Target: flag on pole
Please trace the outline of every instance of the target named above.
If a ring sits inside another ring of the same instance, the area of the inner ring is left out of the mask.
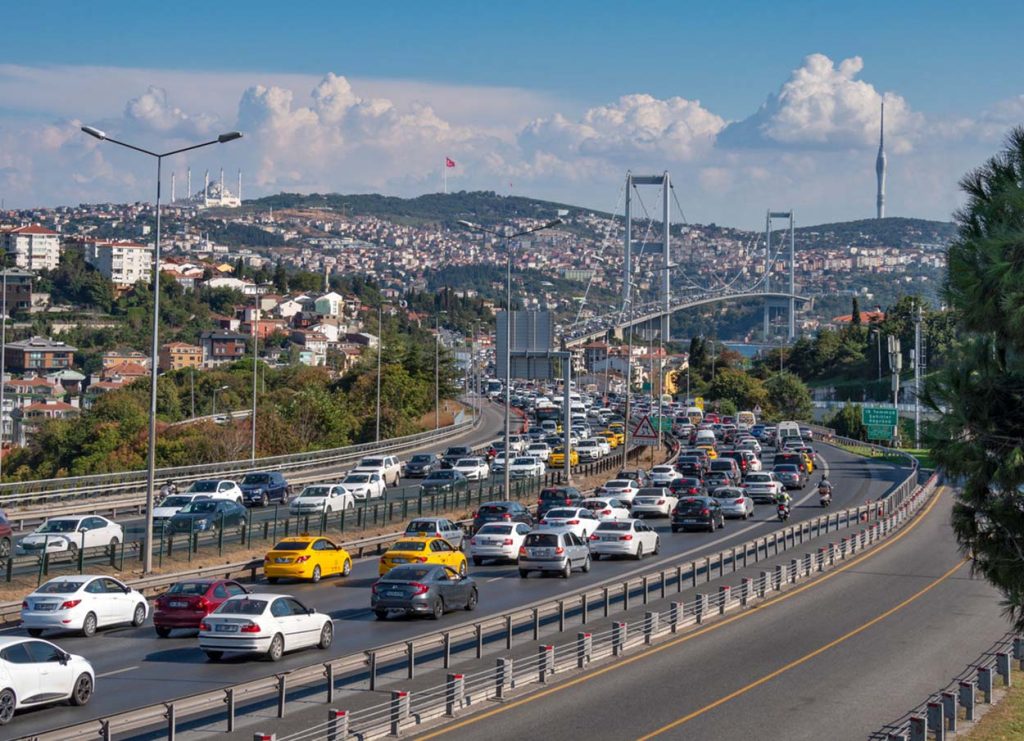
[[[455,161],[448,157],[446,157],[445,160],[445,164],[446,168],[454,168],[456,165]]]

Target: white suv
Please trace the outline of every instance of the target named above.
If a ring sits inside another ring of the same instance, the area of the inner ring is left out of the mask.
[[[380,475],[386,485],[397,486],[400,480],[402,466],[395,455],[381,455],[377,456],[366,457],[360,460],[356,467],[352,469],[351,473],[376,473]]]

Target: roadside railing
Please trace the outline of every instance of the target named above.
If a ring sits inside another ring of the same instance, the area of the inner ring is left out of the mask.
[[[514,661],[507,656],[499,658],[494,669],[472,675],[450,675],[447,683],[418,694],[395,690],[389,703],[350,713],[331,710],[332,738],[343,739],[354,735],[362,739],[397,733],[416,723],[458,711],[465,704],[489,697],[504,698],[511,690],[534,681],[545,682],[553,673],[583,666],[598,657],[618,654],[763,599],[813,574],[829,569],[901,528],[934,491],[938,477],[932,476],[923,486],[895,487],[885,500],[822,515],[694,561],[562,595],[479,620],[245,683],[132,710],[32,736],[39,741],[49,741],[100,734],[105,737],[162,724],[169,739],[175,737],[176,723],[188,716],[213,713],[225,716],[226,730],[234,730],[236,709],[241,701],[257,702],[277,696],[278,717],[283,717],[289,693],[301,692],[307,698],[321,687],[326,703],[333,704],[337,688],[359,684],[375,692],[381,675],[400,670],[412,679],[419,663],[440,658],[444,669],[450,668],[453,655],[465,653],[482,660],[485,646],[498,645],[510,652],[517,636],[538,642],[543,625],[565,633],[571,620],[584,627],[593,616],[607,618],[613,609],[624,611],[682,591],[800,547],[804,542],[858,527],[859,531],[763,572],[756,578],[744,578],[738,587],[720,586],[716,594],[698,594],[693,600],[672,603],[667,612],[649,612],[638,626],[620,622],[604,634],[579,633],[574,644],[541,647],[536,660]],[[292,740],[324,737],[324,727],[291,736]],[[467,687],[476,692],[470,699]]]

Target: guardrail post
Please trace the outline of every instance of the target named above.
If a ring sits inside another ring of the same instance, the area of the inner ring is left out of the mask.
[[[1011,667],[1010,654],[1006,652],[996,652],[996,671],[1002,679],[1004,687],[1011,687]]]
[[[753,579],[749,577],[745,577],[741,579],[740,594],[741,606],[747,606],[748,603],[753,593]]]
[[[675,573],[676,575],[675,582],[676,580],[676,589],[677,593],[682,592],[682,565],[676,567]],[[7,580],[10,581],[10,579]]]
[[[708,596],[705,594],[697,594],[695,597],[695,601],[694,610],[697,624],[703,623],[704,618],[708,611]]]
[[[978,689],[982,692],[983,702],[987,704],[991,703],[992,699],[993,683],[993,673],[991,667],[979,666],[977,669],[977,683]]]
[[[559,632],[564,632],[565,628],[565,624],[566,612],[565,607],[564,600],[558,600],[558,610]]]
[[[602,591],[603,607],[603,616],[608,618],[610,607],[610,591],[608,587],[604,587]]]
[[[464,689],[465,683],[463,674],[454,674],[450,673],[447,675],[446,698],[446,715],[450,717],[454,716],[456,710],[462,707],[464,696]]]
[[[646,645],[651,645],[654,637],[658,631],[659,627],[659,612],[645,612],[644,631],[644,641]]]
[[[584,593],[580,595],[580,607],[581,625],[586,625],[589,617],[588,613],[589,609],[587,594]]]
[[[830,566],[834,566],[836,562],[836,548],[834,543],[829,543],[827,547],[828,558]]]
[[[648,598],[649,581],[649,577],[643,575],[642,582],[642,602],[644,605],[648,604],[649,596]]]
[[[766,571],[761,571],[757,589],[758,594],[757,595],[759,599],[764,599],[770,583],[770,573]]]
[[[817,565],[817,571],[821,572],[824,571],[825,565],[825,550],[823,547],[818,549],[816,557]]]
[[[784,580],[784,568],[782,564],[777,564],[774,569],[773,590],[776,591],[781,591]]]
[[[370,691],[376,691],[377,660],[376,652],[370,651],[372,652],[368,652],[368,687]]]
[[[167,741],[174,741],[175,739],[176,726],[175,707],[173,703],[165,705],[166,709],[165,716],[167,723]]]
[[[414,679],[415,675],[415,645],[413,641],[407,641],[406,644],[407,670],[407,675],[408,679]]]
[[[711,582],[711,572],[710,567],[711,561],[710,557],[705,557],[703,560],[705,579],[705,583]]]
[[[721,615],[725,613],[729,602],[731,601],[731,587],[727,585],[723,585],[719,587],[719,614]]]
[[[287,674],[278,675],[278,697],[277,718],[283,718],[285,713],[287,685]]]
[[[592,634],[588,632],[580,632],[577,636],[576,650],[577,658],[577,667],[582,670],[590,661],[592,654]]]
[[[972,721],[975,719],[976,693],[976,686],[974,682],[969,680],[964,680],[959,682],[959,687],[958,698],[959,704],[965,711],[965,720]]]
[[[613,656],[618,656],[622,653],[628,629],[627,623],[623,622],[614,622],[612,628],[612,648]]]
[[[790,564],[790,582],[795,583],[800,576],[800,563],[799,559],[791,559]]]
[[[533,641],[539,640],[540,626],[540,619],[539,608],[532,608]]]
[[[956,695],[951,691],[943,691],[941,694],[941,700],[943,707],[944,716],[946,723],[946,730],[955,732],[957,725],[957,712]]]
[[[909,719],[910,729],[910,741],[927,741],[928,731],[928,724],[927,717],[915,715]]]
[[[482,658],[483,646],[483,630],[482,625],[478,623],[475,627],[476,658],[478,659]]]
[[[324,664],[327,689],[327,697],[326,702],[330,703],[334,701],[335,686],[335,673],[333,664],[329,662]]]
[[[409,692],[398,690],[392,690],[391,695],[391,710],[390,714],[391,726],[391,733],[394,737],[399,735],[403,721],[408,717],[410,700]]]
[[[234,689],[229,687],[225,691],[225,695],[224,702],[226,706],[226,731],[230,733],[234,731],[235,719],[235,704]]]
[[[691,585],[692,588],[696,588],[698,583],[698,572],[697,565],[696,561],[690,561]]]
[[[504,700],[506,688],[510,683],[513,671],[513,659],[510,657],[498,657],[495,676],[495,698],[500,701]]]
[[[546,684],[549,676],[554,673],[554,645],[543,645],[538,647],[538,679],[540,684]]]
[[[512,615],[506,615],[505,620],[506,649],[511,649],[512,643],[513,634],[512,625]]]
[[[684,607],[683,603],[677,602],[673,602],[670,604],[669,615],[670,631],[675,634],[678,630],[679,617],[683,614]]]
[[[1018,636],[1013,639],[1013,657],[1020,662],[1019,665],[1019,669],[1024,670],[1024,638]]]
[[[734,546],[731,550],[731,562],[732,570],[734,573],[737,569],[736,549]]]
[[[927,720],[929,729],[933,732],[935,741],[945,741],[945,728],[944,707],[942,701],[929,701],[927,704]]]
[[[624,611],[629,611],[629,600],[630,596],[629,591],[629,584],[627,580],[622,583],[623,610]]]
[[[348,711],[344,710],[329,709],[328,714],[327,732],[326,741],[339,741],[347,738],[349,734],[348,730],[349,722]]]

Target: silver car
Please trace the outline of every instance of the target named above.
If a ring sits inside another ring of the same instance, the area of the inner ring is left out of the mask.
[[[718,487],[711,492],[711,496],[719,502],[724,516],[745,519],[753,515],[754,511],[753,499],[743,489],[736,487]]]
[[[591,569],[591,557],[588,543],[566,528],[558,528],[532,532],[528,534],[520,551],[519,564],[519,573],[522,578],[527,578],[531,571],[550,572],[560,573],[563,578],[569,578],[573,569],[578,568],[585,573]]]

